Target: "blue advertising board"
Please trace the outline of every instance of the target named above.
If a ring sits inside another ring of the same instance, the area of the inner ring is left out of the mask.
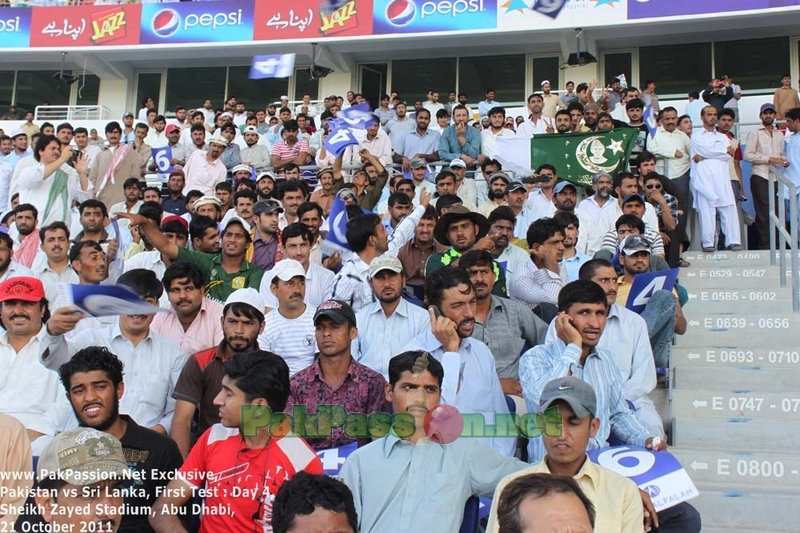
[[[373,34],[423,33],[445,31],[466,31],[478,29],[495,29],[497,24],[497,0],[374,0]]]
[[[232,0],[223,2],[187,2],[163,4],[142,4],[142,12],[140,44],[153,44],[211,42],[251,41],[253,37],[253,20],[254,4],[253,0]]]
[[[32,15],[32,8],[0,9],[0,48],[21,48],[30,46],[30,31]]]

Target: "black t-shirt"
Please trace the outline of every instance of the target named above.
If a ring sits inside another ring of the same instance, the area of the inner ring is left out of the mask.
[[[130,489],[130,495],[125,497],[124,502],[126,512],[122,517],[119,533],[133,533],[154,532],[148,522],[149,510],[159,495],[158,488],[166,486],[176,470],[182,465],[183,460],[176,444],[169,437],[138,425],[128,415],[119,415],[127,424],[127,429],[121,440],[124,454],[129,467],[136,472],[136,481]]]

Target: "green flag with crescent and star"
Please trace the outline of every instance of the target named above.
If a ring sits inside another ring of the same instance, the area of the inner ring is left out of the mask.
[[[583,186],[591,186],[593,175],[602,172],[614,174],[625,169],[639,131],[635,128],[619,128],[608,131],[534,135],[531,140],[531,168],[536,169],[542,164],[548,163],[556,167],[558,178]]]

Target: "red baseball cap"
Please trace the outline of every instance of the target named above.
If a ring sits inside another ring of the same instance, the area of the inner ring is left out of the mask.
[[[188,232],[189,226],[188,221],[182,217],[177,215],[172,214],[164,217],[161,221],[161,226],[169,222],[177,221],[183,225]]]
[[[36,278],[20,276],[9,278],[0,285],[0,302],[15,300],[19,300],[31,302],[38,302],[45,298],[45,293],[41,281]]]
[[[181,130],[180,127],[174,124],[170,124],[166,126],[165,132],[168,134],[174,131],[179,131]]]

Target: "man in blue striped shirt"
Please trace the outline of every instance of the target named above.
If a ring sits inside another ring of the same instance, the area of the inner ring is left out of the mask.
[[[597,418],[601,421],[597,435],[589,441],[588,449],[607,448],[611,432],[621,442],[657,450],[666,449],[666,443],[652,435],[639,423],[634,414],[628,407],[623,396],[623,386],[613,354],[597,347],[606,323],[608,308],[605,292],[598,284],[587,280],[579,280],[568,284],[560,291],[558,302],[559,314],[555,320],[555,326],[558,339],[551,343],[534,347],[521,356],[519,368],[520,379],[529,412],[536,412],[541,393],[546,383],[559,377],[572,375],[590,384],[597,394]],[[529,439],[529,462],[539,462],[546,453],[541,437]]]

